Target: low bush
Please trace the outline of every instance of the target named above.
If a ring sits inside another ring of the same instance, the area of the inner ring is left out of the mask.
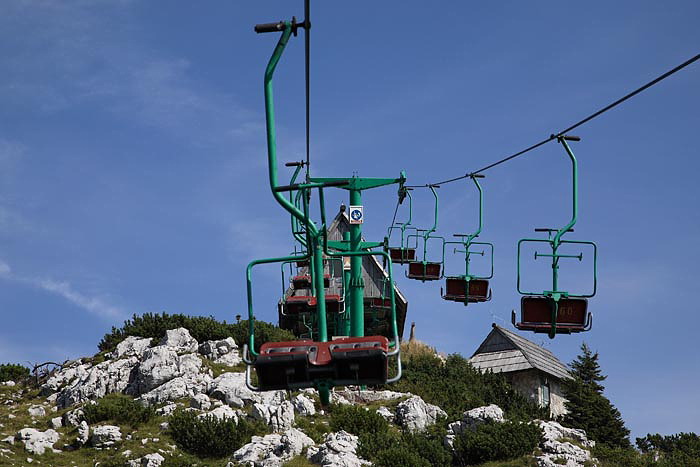
[[[22,365],[16,364],[11,364],[0,364],[0,382],[11,381],[17,381],[25,379],[30,375],[30,370]]]
[[[155,412],[153,408],[143,406],[138,402],[126,395],[118,393],[112,393],[100,399],[94,404],[86,404],[83,408],[84,416],[87,423],[91,425],[96,423],[110,420],[120,424],[126,424],[135,427],[148,422],[151,418],[155,416]]]
[[[120,328],[113,327],[110,333],[106,333],[98,345],[99,351],[111,351],[128,336],[135,336],[159,339],[163,338],[168,330],[183,327],[187,329],[194,338],[200,342],[211,340],[218,340],[231,337],[241,346],[247,342],[248,332],[248,320],[233,324],[217,320],[212,317],[194,316],[179,314],[168,314],[164,312],[160,314],[146,313],[140,316],[134,315],[130,320],[126,320]],[[263,342],[274,341],[291,340],[295,338],[289,331],[283,330],[272,324],[260,321],[255,322],[256,351]]]
[[[548,418],[548,410],[541,408],[535,403],[519,393],[509,384],[501,374],[483,373],[476,369],[461,355],[450,355],[444,364],[436,355],[421,352],[415,355],[406,363],[401,381],[385,388],[401,392],[409,392],[421,396],[425,401],[439,406],[448,413],[448,420],[460,419],[464,411],[483,405],[496,404],[504,410],[510,420],[527,421],[538,418],[543,419]]]
[[[452,462],[452,454],[444,447],[443,440],[446,433],[444,427],[435,424],[423,432],[416,433],[400,432],[393,430],[387,430],[375,433],[365,433],[359,437],[358,455],[371,461],[378,467],[392,467],[398,465],[424,467],[422,466],[449,467]]]
[[[169,432],[178,445],[184,450],[204,458],[218,458],[229,456],[250,440],[253,435],[262,434],[266,431],[264,426],[259,423],[254,423],[242,418],[237,424],[233,418],[219,419],[213,416],[208,416],[200,418],[192,411],[178,410],[169,418]]]
[[[481,425],[474,431],[468,430],[456,437],[454,445],[455,449],[455,464],[463,466],[478,464],[490,461],[497,461],[517,458],[530,453],[537,447],[542,438],[542,432],[540,428],[533,424],[507,422],[503,423],[489,423]]]
[[[365,434],[374,435],[385,432],[389,429],[389,424],[383,417],[373,410],[367,410],[362,407],[353,405],[335,405],[331,407],[330,416],[330,427],[331,431],[336,432],[342,430],[359,436]]]

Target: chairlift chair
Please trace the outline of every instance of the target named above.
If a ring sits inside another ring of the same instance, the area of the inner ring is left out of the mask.
[[[557,334],[571,334],[590,330],[592,326],[592,318],[588,308],[587,298],[595,296],[597,285],[597,247],[595,243],[586,241],[561,240],[564,234],[572,232],[577,220],[578,210],[578,170],[577,161],[567,141],[580,141],[580,137],[564,135],[556,135],[557,140],[564,148],[572,164],[572,189],[573,206],[571,219],[565,227],[559,229],[539,228],[534,231],[547,233],[547,239],[534,239],[528,238],[519,240],[517,262],[517,288],[521,296],[521,320],[516,322],[516,312],[512,312],[511,320],[516,329],[540,333],[547,333],[550,338],[554,338]],[[559,289],[559,262],[563,259],[583,259],[583,252],[576,255],[558,253],[562,244],[588,245],[593,247],[593,290],[587,294],[575,294]],[[535,260],[541,257],[551,258],[552,268],[552,290],[546,290],[540,293],[522,290],[521,285],[521,246],[528,243],[545,244],[550,247],[552,253],[541,253],[536,251],[534,255]]]

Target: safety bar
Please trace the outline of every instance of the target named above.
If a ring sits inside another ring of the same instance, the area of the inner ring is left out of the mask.
[[[283,192],[292,191],[310,188],[335,187],[346,186],[350,183],[346,181],[330,181],[332,182],[316,183],[317,182],[309,183],[302,183],[287,185],[276,186],[272,191],[279,192]]]
[[[597,293],[597,246],[594,242],[586,241],[562,240],[559,244],[568,244],[589,245],[593,247],[593,289],[591,293],[587,294],[573,294],[557,290],[555,286],[553,292],[576,298],[591,298]],[[545,292],[539,292],[523,291],[521,288],[521,250],[522,244],[529,242],[534,243],[546,243],[552,246],[553,244],[553,240],[541,239],[526,239],[528,238],[519,240],[517,250],[517,289],[519,293],[525,295],[544,296]],[[555,265],[552,269],[558,268],[557,260],[554,256],[552,260]]]

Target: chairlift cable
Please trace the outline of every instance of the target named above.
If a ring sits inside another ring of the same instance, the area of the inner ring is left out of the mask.
[[[305,83],[306,127],[306,182],[309,183],[310,173],[310,120],[310,31],[311,27],[310,16],[310,0],[305,0],[304,4],[305,16],[304,20],[305,30]]]
[[[472,175],[480,173],[490,169],[527,153],[549,142],[553,141],[572,130],[581,126],[644,91],[697,61],[700,60],[700,53],[691,58],[624,96],[556,134],[552,134],[547,138],[522,150],[489,165],[479,169],[451,179],[430,184],[407,186],[413,188],[426,188],[432,185],[449,183],[467,178]]]

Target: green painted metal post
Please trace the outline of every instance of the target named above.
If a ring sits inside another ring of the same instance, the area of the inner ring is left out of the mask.
[[[342,318],[341,325],[339,328],[342,335],[346,336],[350,336],[351,326],[350,315],[352,308],[352,296],[350,292],[349,286],[351,278],[351,270],[345,268],[343,263],[343,271],[345,288],[344,286],[345,302],[346,311]],[[343,235],[343,240],[349,244],[350,238],[350,233],[346,231]]]
[[[351,309],[350,318],[351,321],[350,332],[351,337],[364,337],[364,281],[362,275],[362,256],[352,256],[351,259],[350,284],[349,285],[351,302],[350,305]],[[362,233],[361,224],[350,224],[350,251],[356,252],[361,251],[361,239]],[[350,206],[362,205],[362,201],[361,190],[354,188],[350,190]]]
[[[314,265],[315,276],[312,278],[316,285],[317,315],[319,342],[328,342],[325,295],[324,280],[323,255],[323,248],[319,237],[313,238],[313,252],[312,257]]]

